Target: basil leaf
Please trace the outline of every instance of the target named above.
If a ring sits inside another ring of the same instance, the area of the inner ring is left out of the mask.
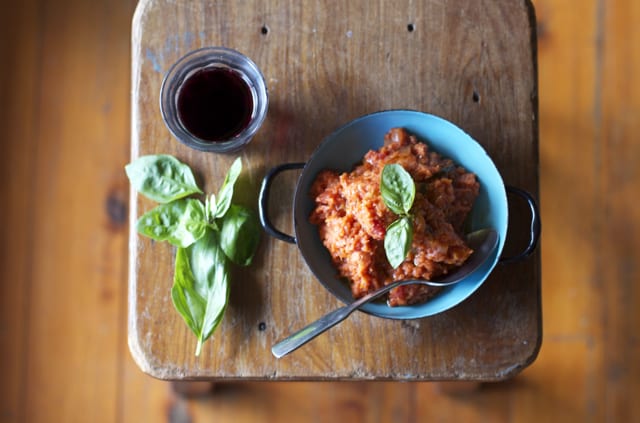
[[[177,199],[185,197],[191,194],[202,192],[195,181],[194,175],[189,167],[170,155],[148,155],[141,157],[129,164],[125,166],[126,173],[133,187],[138,191],[147,197],[159,203],[168,203]]]
[[[234,263],[242,266],[246,266],[250,265],[260,240],[261,228],[255,213],[251,209],[237,205],[231,205],[228,211],[223,218],[220,236],[220,244],[222,249],[228,258]]]
[[[229,291],[229,263],[219,245],[218,234],[214,231],[208,229],[204,238],[188,249],[190,263],[197,289],[206,300],[206,306],[202,322],[201,332],[198,336],[198,346],[201,347],[202,343],[209,338],[222,319],[228,301]],[[199,355],[199,348],[196,348],[196,355]]]
[[[399,164],[389,164],[384,166],[381,176],[380,189],[381,195],[386,206],[395,213],[401,215],[409,213],[414,201],[415,195],[415,184],[410,174]]]
[[[199,239],[205,234],[207,223],[205,215],[205,209],[203,205],[199,200],[193,199],[181,199],[166,204],[162,204],[142,215],[138,220],[136,224],[136,228],[139,233],[158,241],[167,241],[173,245],[180,247],[186,247],[192,244]]]
[[[171,290],[171,295],[174,306],[185,321],[188,327],[197,335],[201,332],[201,322],[205,312],[206,306],[206,301],[196,289],[196,285],[189,261],[187,251],[183,248],[179,248],[176,253],[174,277],[174,283]]]
[[[395,269],[404,261],[407,255],[410,250],[413,239],[413,227],[411,217],[403,216],[392,223],[387,229],[384,241],[384,246],[387,259],[392,267]]]
[[[171,293],[174,306],[197,337],[196,355],[200,354],[202,345],[212,334],[221,321],[228,302],[229,292],[229,263],[219,245],[217,232],[208,229],[204,236],[190,247],[178,249],[175,266],[174,283]]]
[[[216,209],[214,214],[214,218],[220,218],[226,213],[230,206],[233,195],[234,186],[242,170],[242,163],[239,156],[232,164],[228,171],[218,194]]]

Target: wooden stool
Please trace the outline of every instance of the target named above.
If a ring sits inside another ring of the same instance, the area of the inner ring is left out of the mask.
[[[259,183],[267,170],[280,163],[307,160],[325,136],[355,117],[380,110],[404,108],[420,110],[444,117],[467,131],[492,157],[507,184],[538,193],[538,123],[534,7],[527,1],[478,2],[471,0],[382,0],[374,5],[367,0],[340,2],[258,0],[245,2],[192,0],[141,0],[133,21],[132,155],[171,153],[194,168],[205,192],[216,192],[234,156],[203,153],[188,148],[174,140],[161,119],[158,98],[163,77],[173,63],[190,50],[205,46],[221,45],[237,49],[253,59],[264,73],[270,97],[269,114],[253,141],[241,152],[248,180],[242,198],[255,201]],[[269,353],[272,344],[339,305],[337,300],[324,290],[307,268],[296,247],[265,236],[252,267],[234,270],[230,303],[223,322],[203,348],[200,358],[194,356],[195,338],[173,308],[169,294],[173,279],[174,249],[167,244],[148,241],[131,230],[129,342],[134,359],[145,373],[166,380],[401,380],[406,381],[453,380],[494,381],[508,379],[535,361],[541,342],[540,251],[524,262],[498,267],[478,291],[456,308],[426,319],[405,322],[376,318],[360,313],[285,358],[278,360]],[[296,177],[282,178],[271,206],[275,225],[291,233],[291,197]],[[130,223],[154,205],[140,196],[131,197]],[[510,228],[508,243],[517,245],[527,239],[527,228],[515,223]]]

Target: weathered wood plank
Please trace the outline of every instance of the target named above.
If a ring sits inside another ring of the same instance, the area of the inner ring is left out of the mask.
[[[27,329],[26,318],[30,311],[29,302],[32,259],[31,248],[37,239],[31,224],[34,201],[31,190],[33,170],[31,164],[37,147],[35,141],[37,129],[34,125],[40,77],[38,68],[39,58],[39,37],[36,1],[27,1],[20,4],[12,3],[5,6],[0,18],[0,55],[3,59],[3,64],[0,68],[0,97],[2,101],[0,108],[0,126],[2,130],[0,162],[0,197],[3,205],[0,209],[0,219],[3,223],[4,229],[0,244],[0,373],[3,379],[0,383],[0,421],[5,422],[24,420],[24,395],[26,390],[24,372],[27,363],[25,356],[27,348],[25,333]]]
[[[24,135],[13,132],[11,142],[16,153],[21,153],[10,166],[20,166],[12,186],[30,199],[23,217],[29,221],[14,221],[16,231],[24,231],[29,242],[26,263],[17,258],[15,264],[29,269],[28,275],[11,275],[20,278],[28,297],[7,298],[19,307],[26,302],[26,312],[21,316],[22,332],[17,340],[24,365],[17,364],[21,373],[19,414],[24,421],[116,421],[118,412],[118,392],[121,376],[119,353],[124,333],[122,314],[125,309],[127,221],[126,217],[128,185],[121,169],[128,156],[127,63],[117,59],[128,54],[127,36],[130,20],[127,14],[115,13],[111,2],[90,3],[79,1],[62,3],[40,2],[36,10],[25,10],[36,18],[35,25],[25,27],[25,31],[33,30],[37,46],[36,82],[17,79],[13,82],[32,101],[33,114],[23,114],[30,121]],[[21,234],[12,233],[18,247],[22,249]],[[29,70],[25,69],[24,77],[29,78]]]
[[[597,83],[603,87],[596,111],[596,117],[600,122],[597,128],[598,142],[596,146],[599,160],[594,169],[598,182],[595,187],[598,204],[598,223],[595,228],[598,253],[596,257],[597,276],[593,282],[595,299],[603,305],[598,324],[602,334],[603,357],[600,362],[599,398],[605,420],[614,421],[631,421],[640,417],[640,404],[631,393],[640,391],[640,338],[638,334],[640,287],[640,210],[637,203],[640,184],[640,143],[637,136],[640,131],[640,82],[637,77],[640,73],[640,29],[637,24],[640,11],[638,2],[618,2],[603,3],[599,35],[603,38],[599,47]]]
[[[598,10],[594,1],[572,8],[561,7],[552,1],[537,1],[536,5],[539,23],[540,91],[540,111],[541,131],[540,138],[542,210],[545,228],[542,256],[545,270],[543,275],[544,339],[539,365],[540,373],[530,375],[531,390],[541,393],[531,398],[545,405],[540,407],[539,417],[551,419],[562,415],[567,420],[596,411],[599,377],[592,364],[601,358],[602,348],[592,335],[599,330],[600,302],[592,289],[597,273],[596,258],[598,253],[596,227],[598,220],[598,200],[595,190],[599,177],[595,170],[598,160],[597,144],[599,143],[594,115],[599,89],[596,80],[597,53],[596,46]],[[537,377],[552,373],[558,374],[558,379],[574,380],[571,390],[557,380]],[[525,411],[528,398],[524,396],[515,400]],[[602,414],[595,414],[595,421],[602,420]],[[517,418],[526,418],[522,413],[517,413]]]

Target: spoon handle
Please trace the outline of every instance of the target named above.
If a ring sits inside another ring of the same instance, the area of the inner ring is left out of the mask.
[[[409,281],[405,280],[392,283],[349,304],[339,308],[325,315],[279,342],[272,347],[272,353],[276,358],[280,358],[285,355],[295,350],[344,320],[352,313],[363,305],[376,298],[386,293],[395,287],[412,283],[425,283],[421,281]]]
[[[277,359],[295,350],[329,329],[346,319],[356,308],[351,305],[346,305],[335,310],[327,314],[274,345],[271,350],[273,354]]]

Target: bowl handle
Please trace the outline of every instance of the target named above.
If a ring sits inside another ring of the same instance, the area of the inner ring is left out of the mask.
[[[527,191],[511,186],[506,186],[506,191],[511,194],[515,194],[525,200],[528,204],[531,213],[530,236],[528,245],[523,251],[515,255],[507,257],[500,257],[500,263],[511,263],[523,260],[533,253],[537,246],[541,231],[541,224],[540,215],[537,204],[532,195]]]
[[[296,244],[296,238],[281,231],[275,228],[268,215],[269,196],[272,183],[275,176],[284,171],[304,168],[305,163],[286,163],[274,167],[268,171],[263,179],[259,195],[259,202],[258,200],[260,222],[265,231],[270,235],[285,242]]]

